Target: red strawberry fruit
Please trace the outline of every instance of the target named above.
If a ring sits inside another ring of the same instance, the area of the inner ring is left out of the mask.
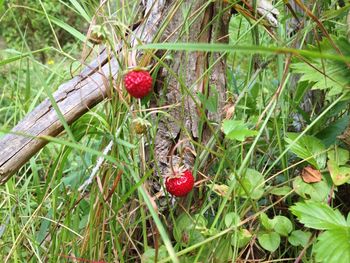
[[[142,70],[132,70],[125,75],[124,80],[124,84],[126,89],[131,96],[137,98],[142,98],[149,94],[152,88],[152,78],[148,71]]]
[[[194,185],[194,178],[191,171],[189,170],[185,170],[185,171],[181,172],[183,171],[176,172],[176,174],[167,177],[165,183],[166,188],[169,193],[173,195],[178,197],[182,197],[186,195],[193,189]]]

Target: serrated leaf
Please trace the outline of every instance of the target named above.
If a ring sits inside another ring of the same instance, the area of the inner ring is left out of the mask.
[[[305,160],[315,167],[320,170],[324,168],[326,164],[326,158],[325,147],[322,142],[318,139],[312,136],[304,135],[296,141],[295,141],[299,135],[298,133],[287,133],[285,140],[290,146],[290,150],[296,155],[300,158]]]
[[[313,89],[327,90],[326,99],[330,100],[332,96],[340,94],[348,91],[344,88],[350,84],[349,73],[347,65],[343,62],[327,61],[318,58],[316,59],[311,59],[310,65],[304,62],[298,63],[293,63],[291,66],[294,72],[302,74],[300,81],[305,81],[309,83],[313,84]],[[346,38],[343,37],[333,40],[344,55],[349,54],[350,45]],[[312,47],[315,49],[322,50],[322,52],[332,53],[336,52],[326,37],[321,42],[317,47]]]
[[[272,232],[270,233],[263,233],[258,235],[258,241],[261,247],[268,251],[273,252],[279,247],[280,243],[280,236],[276,232]]]
[[[318,238],[315,247],[316,261],[321,262],[329,262],[346,263],[350,262],[350,231],[349,227],[347,228],[340,228],[328,230],[321,234]]]
[[[293,229],[293,225],[292,223],[287,217],[283,216],[275,216],[273,219],[274,230],[279,234],[283,236],[288,236],[288,235]]]
[[[313,201],[307,201],[304,203],[298,202],[290,208],[292,212],[298,219],[302,223],[307,227],[317,229],[319,230],[336,229],[340,227],[348,227],[347,223],[343,215],[338,210],[334,210],[329,206],[327,204]]]
[[[226,138],[233,140],[244,141],[246,137],[254,136],[258,134],[258,132],[253,130],[248,129],[248,124],[247,124],[240,120],[224,120],[222,126],[222,130],[226,136]]]
[[[264,193],[265,184],[263,175],[257,171],[253,169],[248,168],[245,173],[242,177],[240,181],[242,184],[241,186],[236,179],[234,179],[237,189],[236,191],[238,195],[244,198],[248,198],[248,196],[253,199],[256,200],[261,198]]]
[[[304,232],[300,230],[296,230],[291,233],[291,234],[288,238],[289,243],[293,245],[294,246],[301,246],[305,247],[307,244],[311,236],[311,233],[309,232]]]
[[[342,134],[346,129],[348,127],[349,123],[350,120],[349,115],[344,115],[343,117],[329,124],[317,134],[317,137],[322,140],[326,147],[330,146],[336,142],[338,136]]]

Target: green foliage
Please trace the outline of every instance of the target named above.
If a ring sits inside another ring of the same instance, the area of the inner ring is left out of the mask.
[[[325,231],[318,236],[315,246],[316,262],[350,262],[350,225],[339,211],[333,209],[324,203],[309,201],[303,203],[298,203],[292,206],[290,209],[294,215],[296,215],[300,222],[304,224],[307,227]]]
[[[49,22],[45,16],[45,11],[52,19],[51,23],[59,23],[62,25],[70,25],[70,28],[79,31],[85,31],[88,25],[83,17],[80,16],[71,9],[61,4],[58,4],[54,1],[46,0],[42,0],[43,7],[39,1],[26,0],[22,1],[15,0],[11,0],[6,3],[9,10],[1,21],[0,34],[4,39],[8,46],[16,49],[21,50],[23,46],[23,39],[19,31],[24,34],[25,41],[31,50],[35,50],[47,46],[53,46],[57,47],[56,39],[50,26]],[[59,40],[59,44],[62,46],[69,45],[76,40],[73,35],[61,26],[54,28],[54,33]],[[80,7],[80,11],[84,11],[86,16],[88,16],[83,7],[76,2],[76,7]]]
[[[345,164],[349,161],[349,151],[338,147],[328,152],[328,159],[329,159],[327,163],[328,167],[333,183],[337,186],[341,185],[350,181],[350,166]]]
[[[282,236],[288,236],[291,231],[293,230],[293,226],[292,223],[287,217],[283,216],[275,216],[273,219],[274,230],[279,234]]]
[[[316,59],[312,59],[309,63],[301,62],[292,64],[292,69],[293,67],[295,73],[301,74],[300,81],[305,81],[310,83],[313,85],[313,89],[326,90],[327,98],[330,99],[335,96],[343,93],[347,91],[346,87],[350,84],[348,67],[347,67],[346,63],[337,62],[326,60]],[[335,39],[335,43],[339,48],[341,53],[346,56],[349,56],[350,45],[347,39],[342,37]],[[320,50],[323,52],[332,53],[336,53],[333,47],[325,37],[318,47],[313,47],[313,50]]]
[[[291,234],[288,238],[289,243],[293,245],[294,246],[300,246],[305,247],[309,241],[312,234],[310,233],[312,232],[305,232],[301,230],[296,230],[291,233]]]
[[[313,201],[307,201],[304,203],[298,203],[292,206],[290,209],[294,215],[298,217],[299,221],[308,227],[320,230],[327,230],[345,227],[349,227],[343,215],[337,210],[333,210],[331,207],[324,203]]]
[[[195,215],[192,219],[188,214],[182,213],[177,219],[174,226],[173,234],[176,241],[181,245],[185,247],[192,245],[204,240],[204,235],[203,237],[202,231],[206,230],[206,224],[207,224],[206,220],[203,216],[199,215]]]
[[[2,136],[60,85],[73,77],[80,78],[80,70],[101,51],[100,43],[105,46],[110,58],[116,58],[121,70],[112,76],[108,75],[109,60],[105,63],[103,76],[106,85],[112,84],[108,98],[64,130],[36,155],[0,189],[0,256],[5,255],[7,262],[81,261],[108,262],[197,262],[286,261],[303,255],[302,262],[340,262],[348,260],[350,215],[345,219],[349,203],[343,198],[349,179],[349,146],[339,136],[348,130],[350,111],[348,97],[349,77],[347,65],[350,61],[349,43],[344,40],[347,8],[335,8],[336,1],[315,1],[315,13],[343,54],[339,54],[311,17],[303,15],[304,27],[290,35],[289,20],[292,16],[282,1],[272,1],[280,11],[278,29],[267,28],[259,21],[238,14],[231,17],[228,36],[218,22],[227,21],[230,7],[221,1],[194,1],[190,5],[179,1],[165,1],[165,10],[175,11],[160,18],[153,42],[131,49],[132,30],[148,17],[139,0],[125,1],[112,1],[82,0],[0,1],[0,123]],[[191,165],[197,181],[194,190],[185,198],[174,198],[164,193],[164,180],[172,147],[185,138],[190,140],[174,150],[173,162],[193,157],[186,165]],[[127,97],[121,82],[124,72],[133,62],[135,53],[135,61],[151,68],[155,86],[154,93],[141,102]],[[299,176],[308,163],[322,172],[322,181],[308,184]],[[142,135],[135,135],[133,127],[140,120],[146,121],[147,128]],[[84,193],[78,189],[94,171],[94,179]],[[201,28],[200,43],[190,40]],[[293,122],[296,112],[302,118],[300,127]],[[169,30],[169,24],[181,17],[179,24]],[[159,143],[159,135],[164,136],[170,145]],[[86,78],[87,85],[94,85],[94,77]],[[166,93],[173,86],[179,87],[176,93]],[[166,124],[165,134],[160,134],[160,125]],[[114,143],[109,152],[104,152],[108,143]],[[158,152],[169,147],[164,156],[158,156]],[[91,30],[88,43],[86,33],[91,22]],[[325,203],[333,203],[339,210],[332,209]],[[188,116],[188,105],[196,105]],[[211,12],[223,11],[211,18]],[[228,39],[231,43],[217,43]],[[210,35],[205,30],[214,28]]]
[[[288,237],[289,233],[293,230],[293,225],[291,221],[287,217],[278,215],[271,219],[264,213],[260,214],[260,219],[261,225],[265,228],[258,233],[258,240],[260,245],[265,249],[273,253],[279,246],[281,241],[281,237]]]
[[[287,137],[285,137],[285,141],[289,144],[290,150],[300,158],[308,162],[318,169],[323,169],[326,164],[326,156],[325,147],[320,140],[312,136],[304,135],[296,141],[299,136],[299,133],[287,133]]]
[[[264,178],[261,173],[253,169],[249,168],[248,168],[242,176],[239,182],[235,179],[233,181],[236,186],[236,191],[239,196],[245,198],[251,198],[257,200],[261,198],[264,193],[265,184],[264,182]]]
[[[280,236],[278,233],[274,232],[269,232],[271,233],[262,233],[258,235],[258,239],[259,243],[262,247],[268,251],[273,252],[277,250],[279,246],[281,241]]]
[[[148,248],[143,254],[141,258],[141,262],[144,263],[152,263],[156,262],[156,259],[157,258],[157,262],[159,260],[165,259],[168,255],[165,245],[164,247],[163,245],[158,248],[158,253],[155,249],[151,248]],[[157,256],[157,257],[156,258],[156,252],[157,254]]]
[[[248,124],[240,120],[224,120],[222,124],[222,129],[227,138],[233,140],[244,141],[246,137],[254,136],[257,135],[257,131],[252,130],[248,128]]]
[[[319,182],[310,184],[303,181],[301,177],[300,178],[299,176],[294,179],[293,184],[293,188],[298,195],[305,199],[309,199],[322,202],[327,200],[331,187],[327,182],[327,181],[323,180]]]

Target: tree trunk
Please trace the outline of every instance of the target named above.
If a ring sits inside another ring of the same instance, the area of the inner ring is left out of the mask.
[[[199,141],[205,144],[210,135],[208,127],[209,121],[219,124],[222,117],[222,110],[224,106],[226,89],[225,56],[219,57],[223,54],[210,54],[203,52],[175,52],[173,55],[174,61],[171,65],[169,70],[164,68],[160,74],[160,79],[164,79],[163,84],[158,87],[160,97],[164,101],[163,105],[174,105],[168,112],[171,117],[159,116],[160,118],[155,141],[155,159],[158,165],[157,172],[164,176],[169,171],[170,165],[170,155],[175,145],[180,141],[184,139]],[[186,20],[183,9],[178,9],[175,13],[166,31],[165,38],[169,38],[166,42],[203,42],[207,43],[228,42],[228,27],[230,15],[229,11],[224,11],[225,4],[221,1],[212,2],[203,0],[199,1],[192,1],[188,0],[183,3],[189,17]],[[218,106],[216,112],[204,112],[205,117],[197,106],[202,105],[197,97],[196,93],[201,93],[208,97],[218,95]],[[187,152],[184,155],[183,164],[188,167],[192,167],[194,160],[193,154]],[[173,157],[174,164],[179,162],[181,151],[177,151],[177,156]],[[200,128],[200,119],[208,118],[203,128]],[[194,149],[188,140],[181,146]],[[179,79],[183,81],[183,83],[179,83]]]

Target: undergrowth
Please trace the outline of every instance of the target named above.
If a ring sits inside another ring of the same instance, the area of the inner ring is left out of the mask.
[[[186,37],[170,43],[153,43],[135,48],[147,56],[156,50],[168,53],[160,58],[153,57],[157,63],[152,72],[155,79],[158,68],[166,66],[171,75],[179,73],[171,71],[175,51],[184,51],[189,55],[198,51],[226,54],[226,100],[224,109],[219,109],[218,96],[207,97],[191,93],[191,83],[183,83],[183,96],[191,96],[200,102],[199,119],[201,127],[212,127],[212,135],[205,145],[195,139],[189,140],[196,154],[192,170],[197,180],[195,189],[185,198],[175,198],[164,192],[163,179],[157,176],[154,157],[155,138],[160,119],[166,116],[166,109],[159,107],[167,98],[155,95],[156,99],[133,100],[121,88],[122,73],[116,79],[112,95],[80,118],[56,138],[48,138],[51,142],[35,155],[5,184],[0,187],[0,258],[5,262],[287,262],[350,262],[350,209],[349,122],[350,48],[346,18],[350,5],[340,6],[338,1],[311,1],[305,5],[316,17],[297,9],[300,26],[291,31],[288,22],[294,18],[283,1],[274,1],[280,25],[277,29],[269,28],[265,19],[253,20],[240,13],[231,15],[228,44],[204,43],[182,43]],[[86,63],[98,55],[100,46],[87,38],[94,32],[113,55],[120,42],[126,51],[131,40],[130,28],[140,20],[140,1],[106,1],[100,8],[97,1],[0,1],[0,36],[6,45],[0,52],[0,138],[60,85],[78,73]],[[148,123],[146,132],[142,135],[135,134],[135,118],[141,118]],[[221,113],[224,119],[219,123],[211,123],[201,112]],[[182,12],[192,14],[191,6],[183,4]],[[81,188],[92,173],[94,177],[92,183]],[[228,1],[225,12],[238,1]],[[183,32],[190,35],[184,18]],[[121,68],[127,70],[126,61],[119,61]],[[171,24],[171,15],[162,23]],[[180,123],[180,128],[186,130],[186,124]],[[187,72],[178,78],[183,81]]]

